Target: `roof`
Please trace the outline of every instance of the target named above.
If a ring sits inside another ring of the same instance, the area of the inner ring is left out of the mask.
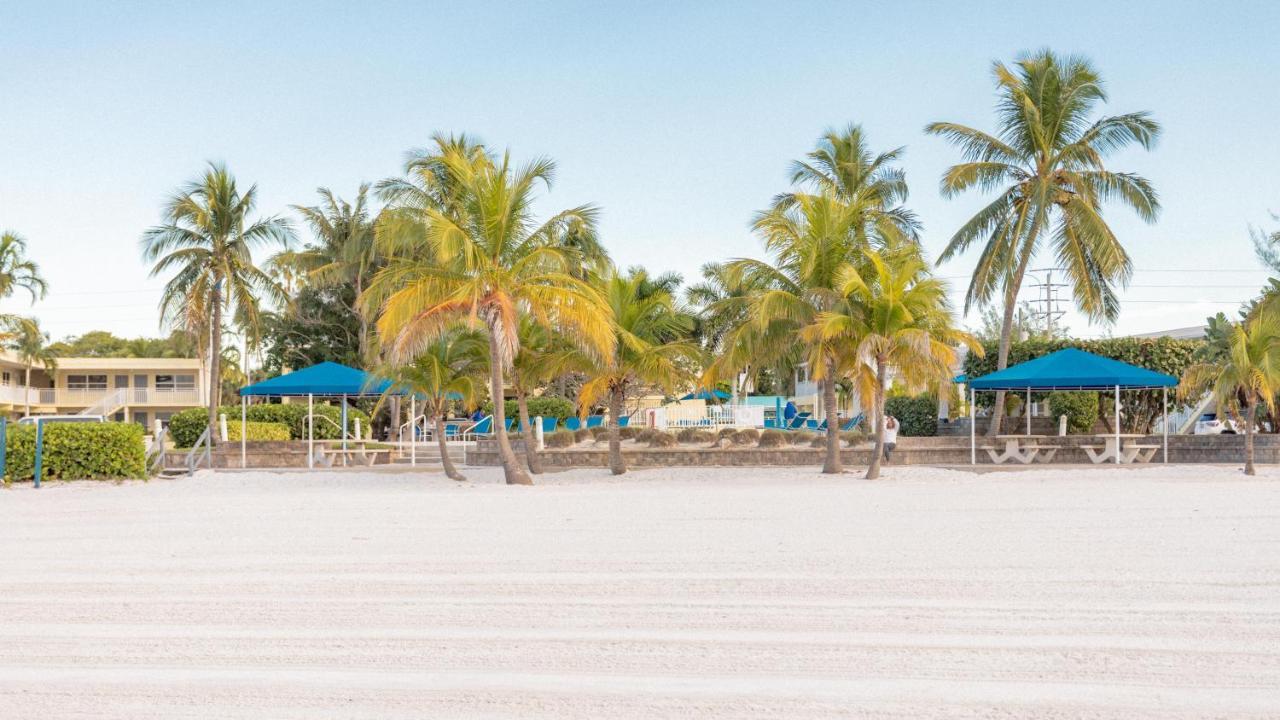
[[[1170,387],[1178,385],[1178,378],[1073,348],[1067,348],[972,380],[970,386],[977,390],[1101,390],[1119,387],[1123,389]]]
[[[122,371],[145,370],[200,370],[201,360],[194,358],[148,358],[84,357],[56,357],[58,370],[117,370]],[[17,354],[8,350],[0,350],[0,361],[21,367],[25,366]]]
[[[1205,338],[1207,325],[1196,325],[1191,326],[1151,332],[1135,334],[1128,336],[1133,338],[1146,339],[1170,338],[1173,339],[1187,339],[1192,340]]]
[[[381,395],[391,385],[389,380],[377,380],[364,371],[334,362],[325,362],[260,382],[240,389],[239,394],[243,396],[305,396],[309,395],[340,396]]]
[[[745,404],[749,406],[759,405],[769,407],[774,407],[780,404],[785,405],[788,401],[786,397],[775,395],[758,395],[756,396],[749,396],[745,398]]]
[[[707,400],[723,400],[730,399],[731,395],[718,389],[709,391],[705,389],[701,389],[695,392],[692,392],[681,397],[680,400],[692,400],[696,399]]]

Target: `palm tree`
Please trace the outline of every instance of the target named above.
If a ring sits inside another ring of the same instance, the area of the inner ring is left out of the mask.
[[[949,378],[956,359],[956,345],[963,343],[979,354],[983,350],[975,338],[956,328],[944,283],[931,275],[917,245],[901,244],[880,250],[864,250],[865,262],[847,265],[840,275],[838,300],[832,309],[821,313],[800,334],[808,342],[827,342],[855,348],[843,358],[853,366],[845,369],[859,387],[861,397],[872,397],[876,441],[866,479],[878,479],[884,444],[884,406],[887,381],[890,367],[909,390],[918,391]]]
[[[393,381],[383,397],[395,397],[411,392],[424,403],[423,412],[433,420],[443,466],[447,477],[457,481],[467,480],[452,463],[447,450],[445,431],[445,417],[450,403],[459,401],[466,405],[473,404],[483,384],[481,379],[488,369],[487,344],[482,334],[472,331],[454,329],[434,339],[409,364],[386,366],[377,374]]]
[[[1217,404],[1219,416],[1232,415],[1238,418],[1240,406],[1244,405],[1245,457],[1245,474],[1254,475],[1254,438],[1259,404],[1265,405],[1274,417],[1276,410],[1276,396],[1280,389],[1280,308],[1273,302],[1231,326],[1226,338],[1225,354],[1191,366],[1185,372],[1178,389],[1179,397],[1185,401],[1201,397],[1207,391],[1211,392]]]
[[[48,345],[49,335],[41,329],[37,318],[17,317],[9,317],[6,326],[6,347],[16,354],[25,367],[24,385],[26,392],[25,415],[31,416],[31,373],[34,366],[38,363],[48,371],[56,370],[57,356]]]
[[[572,344],[565,336],[544,325],[540,324],[529,315],[524,315],[520,319],[518,330],[520,349],[515,358],[508,379],[510,387],[516,396],[519,427],[523,436],[527,467],[535,475],[543,472],[537,450],[536,430],[531,422],[527,401],[534,391],[548,382],[569,372],[580,371],[587,365],[586,355]]]
[[[377,268],[380,260],[375,239],[375,227],[366,205],[369,186],[363,183],[358,189],[354,202],[348,202],[337,197],[327,188],[319,188],[317,192],[321,198],[321,204],[316,206],[290,206],[301,215],[311,230],[316,242],[303,248],[291,261],[305,269],[312,281],[321,286],[351,284],[358,299]],[[368,318],[362,313],[358,313],[360,322],[360,355],[368,361],[371,355]]]
[[[10,297],[16,289],[23,289],[29,292],[33,302],[46,297],[48,289],[47,283],[40,273],[39,266],[26,256],[27,245],[25,239],[11,231],[6,231],[0,235],[0,299]]]
[[[559,212],[540,224],[535,222],[532,206],[538,184],[551,185],[555,164],[543,158],[521,167],[513,166],[508,153],[496,158],[470,142],[436,137],[437,151],[412,160],[409,169],[417,180],[385,185],[393,203],[378,226],[379,243],[389,260],[373,279],[362,302],[364,309],[377,311],[376,328],[385,351],[392,362],[409,360],[458,321],[487,330],[490,354],[490,390],[494,405],[494,427],[507,483],[530,484],[531,480],[516,459],[504,427],[504,376],[520,351],[518,320],[525,313],[542,325],[560,328],[600,355],[612,352],[614,338],[600,294],[577,273],[583,266],[581,253],[565,243],[567,234],[579,238],[594,227],[597,211],[586,205]]]
[[[997,108],[999,127],[994,135],[950,121],[930,124],[925,132],[943,137],[959,148],[965,161],[946,170],[940,183],[943,197],[953,197],[969,190],[998,191],[1000,195],[955,232],[938,263],[950,260],[977,243],[983,246],[965,298],[965,310],[991,302],[998,289],[1002,293],[1004,316],[996,369],[1006,369],[1017,297],[1029,265],[1046,242],[1070,284],[1077,307],[1092,320],[1114,321],[1120,310],[1115,286],[1128,285],[1133,263],[1102,215],[1104,202],[1115,200],[1132,209],[1143,221],[1155,222],[1161,206],[1150,182],[1136,174],[1108,171],[1103,160],[1114,152],[1134,144],[1150,150],[1159,136],[1160,127],[1145,111],[1090,120],[1096,107],[1107,99],[1100,76],[1086,59],[1075,57],[1059,58],[1047,50],[1020,57],[1011,68],[997,61],[992,68],[1000,99]],[[1003,392],[998,392],[989,433],[998,433],[1003,413]]]
[[[614,272],[603,279],[603,293],[616,335],[613,352],[597,358],[587,370],[587,379],[579,394],[578,402],[583,412],[605,399],[609,405],[609,444],[611,472],[616,475],[625,473],[627,468],[621,453],[620,423],[628,393],[642,387],[657,387],[669,392],[691,378],[699,356],[697,345],[684,339],[692,326],[692,319],[677,308],[670,292],[657,286],[642,269],[633,268],[626,274]]]
[[[289,222],[276,216],[251,221],[257,197],[256,185],[241,193],[232,174],[223,165],[211,163],[202,177],[179,190],[165,205],[164,224],[147,230],[142,239],[143,258],[154,263],[151,276],[176,271],[165,287],[161,305],[162,316],[170,323],[196,332],[196,337],[207,338],[206,350],[210,359],[208,420],[212,439],[220,397],[222,338],[224,315],[229,312],[239,326],[256,337],[260,328],[259,301],[266,300],[282,303],[286,300],[279,286],[268,274],[253,264],[252,251],[270,245],[288,246],[294,236]]]

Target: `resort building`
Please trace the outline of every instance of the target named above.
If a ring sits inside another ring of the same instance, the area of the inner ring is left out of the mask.
[[[200,360],[184,358],[58,358],[56,369],[50,371],[39,365],[30,368],[30,387],[26,385],[26,367],[12,352],[4,351],[0,353],[0,414],[10,418],[20,418],[26,415],[29,404],[31,415],[77,414],[102,415],[117,421],[136,421],[151,429],[157,420],[164,424],[175,412],[205,404],[206,375]]]

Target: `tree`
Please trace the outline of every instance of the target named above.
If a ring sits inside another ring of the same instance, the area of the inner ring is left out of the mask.
[[[844,351],[845,372],[853,376],[863,398],[871,396],[876,441],[866,479],[878,479],[884,444],[884,411],[887,380],[891,367],[907,392],[916,392],[948,380],[957,357],[955,348],[962,343],[978,354],[983,349],[971,335],[956,329],[944,282],[933,277],[916,244],[898,244],[880,250],[864,249],[865,263],[847,263],[841,269],[837,288],[838,298],[831,308],[817,314],[812,323],[801,331],[801,338],[807,343],[823,343],[842,348],[854,348],[852,353]]]
[[[361,326],[359,314],[351,307],[357,300],[352,286],[347,284],[330,287],[304,286],[287,307],[278,312],[264,314],[262,338],[264,349],[264,368],[275,374],[284,372],[286,368],[298,369],[326,361],[332,361],[353,366],[363,366],[365,358],[361,354]]]
[[[47,296],[48,287],[37,264],[26,256],[27,247],[25,239],[11,231],[6,231],[0,235],[0,299],[11,297],[16,289],[26,290],[31,296],[33,302]]]
[[[627,467],[621,452],[620,420],[628,393],[640,387],[657,387],[669,392],[693,377],[690,369],[699,357],[697,346],[685,338],[692,327],[692,319],[677,309],[671,292],[654,283],[643,269],[633,268],[625,274],[614,272],[603,279],[603,294],[616,336],[612,353],[597,358],[587,369],[587,378],[579,394],[580,411],[585,412],[602,400],[608,400],[610,469],[614,475],[625,474]]]
[[[34,366],[40,363],[48,372],[57,368],[57,357],[48,344],[49,336],[40,327],[37,319],[24,317],[9,317],[5,330],[7,348],[15,353],[24,366],[25,372],[24,387],[26,391],[25,415],[30,416],[31,412],[30,390],[31,386],[31,373]]]
[[[1226,355],[1212,361],[1198,363],[1190,367],[1182,377],[1177,393],[1184,400],[1192,400],[1210,391],[1217,404],[1219,416],[1229,413],[1238,418],[1241,403],[1245,410],[1242,424],[1245,432],[1245,474],[1254,476],[1254,443],[1259,405],[1264,405],[1275,417],[1277,393],[1280,389],[1280,309],[1272,303],[1257,313],[1234,324],[1228,336]]]
[[[407,169],[417,181],[386,184],[392,203],[379,223],[378,237],[388,261],[371,283],[361,304],[377,313],[376,329],[390,361],[407,361],[459,322],[481,326],[488,332],[490,389],[494,402],[494,429],[508,484],[532,484],[515,457],[504,427],[504,377],[519,352],[519,319],[522,314],[573,335],[575,341],[601,355],[613,352],[613,336],[601,296],[581,275],[584,255],[564,241],[593,233],[597,211],[588,205],[562,211],[536,224],[532,207],[538,185],[551,186],[555,164],[543,158],[517,168],[506,153],[498,158],[462,138],[436,137],[436,151],[413,156]]]
[[[167,337],[161,338],[140,337],[131,339],[119,337],[107,331],[90,331],[78,336],[71,336],[50,345],[50,350],[60,357],[135,358],[190,358],[196,355],[195,345],[190,335],[181,330],[174,330]]]
[[[327,188],[317,189],[322,201],[318,206],[290,206],[303,217],[313,234],[315,242],[306,246],[289,261],[306,270],[312,283],[320,287],[334,287],[349,284],[354,290],[352,299],[358,298],[378,268],[380,261],[375,235],[375,227],[366,206],[369,185],[363,183],[358,189],[354,202],[348,202],[337,197]],[[371,358],[368,321],[363,314],[356,312],[360,324],[359,343],[361,360],[368,362]]]
[[[525,315],[520,318],[518,329],[520,348],[513,362],[508,379],[511,390],[515,393],[518,419],[524,442],[526,461],[529,471],[536,475],[543,472],[537,451],[536,432],[531,421],[528,400],[536,389],[552,379],[573,371],[581,371],[586,364],[582,353],[566,338],[545,325],[540,324],[529,315]]]
[[[164,224],[147,230],[142,239],[143,257],[154,264],[151,276],[174,272],[164,289],[161,305],[162,316],[170,323],[196,332],[196,337],[208,338],[207,352],[210,359],[208,420],[212,439],[220,396],[222,334],[225,314],[229,313],[239,326],[256,337],[260,331],[260,299],[282,303],[286,300],[279,285],[253,263],[253,250],[274,245],[287,247],[294,236],[288,221],[274,216],[253,221],[250,217],[256,205],[256,185],[241,194],[233,176],[224,165],[210,163],[203,176],[179,190],[165,205]]]
[[[1103,203],[1114,200],[1132,209],[1143,221],[1155,222],[1160,208],[1155,190],[1145,178],[1135,174],[1109,171],[1104,164],[1106,156],[1134,144],[1150,150],[1160,133],[1160,127],[1145,111],[1090,120],[1096,107],[1107,99],[1100,76],[1085,58],[1059,57],[1047,50],[1020,57],[1011,68],[997,61],[992,68],[1000,98],[997,107],[999,128],[994,135],[957,123],[935,122],[925,132],[943,137],[959,148],[965,161],[946,170],[940,183],[944,197],[953,197],[970,190],[999,191],[999,195],[955,232],[938,260],[945,263],[975,245],[983,246],[966,294],[965,310],[990,303],[998,290],[1002,293],[1004,317],[996,367],[1005,369],[1019,291],[1032,259],[1047,245],[1071,286],[1076,306],[1092,320],[1113,321],[1120,313],[1116,285],[1126,286],[1133,272],[1128,254],[1103,217]],[[1003,390],[997,396],[989,433],[998,433],[1003,411]]]
[[[385,366],[378,374],[393,381],[383,397],[391,397],[411,393],[423,402],[423,413],[433,420],[443,466],[447,476],[456,481],[466,480],[453,463],[447,450],[445,431],[445,419],[450,403],[460,401],[467,406],[474,403],[487,368],[487,344],[484,337],[477,332],[456,329],[439,336],[431,342],[408,364]]]

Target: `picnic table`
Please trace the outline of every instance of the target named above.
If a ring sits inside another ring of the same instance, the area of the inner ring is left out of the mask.
[[[1143,444],[1133,441],[1146,438],[1146,434],[1130,434],[1100,433],[1095,436],[1104,440],[1104,446],[1092,445],[1085,445],[1081,446],[1093,464],[1099,464],[1109,461],[1126,464],[1131,463],[1146,463],[1151,461],[1160,445],[1152,444]]]
[[[384,443],[371,440],[355,439],[348,438],[344,448],[341,440],[322,442],[316,449],[316,464],[325,467],[332,467],[340,461],[343,467],[353,464],[367,466],[378,464],[378,460],[384,456],[386,462],[390,462],[390,449],[386,448]],[[373,444],[380,447],[368,447]]]
[[[1002,464],[1010,460],[1016,460],[1024,464],[1029,464],[1037,460],[1048,463],[1058,451],[1058,446],[1044,445],[1041,441],[1048,437],[1043,435],[1017,434],[1015,435],[997,435],[996,439],[1004,442],[1003,450],[994,446],[986,446],[982,448],[987,452],[994,464]]]

